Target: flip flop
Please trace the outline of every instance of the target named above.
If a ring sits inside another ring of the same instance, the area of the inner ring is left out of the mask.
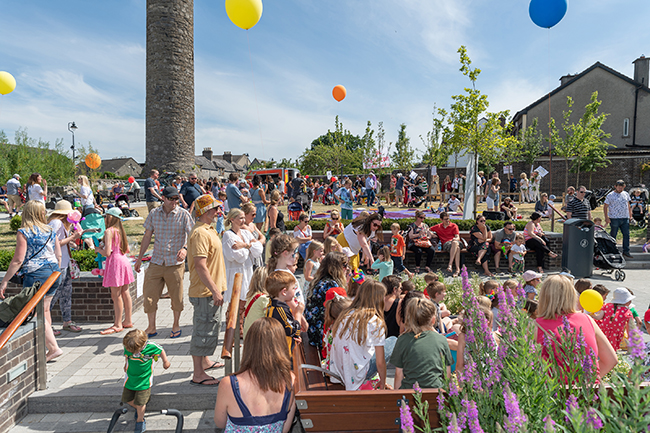
[[[121,332],[122,330],[123,329],[118,329],[113,326],[111,327],[106,329],[100,332],[100,335],[108,335]]]
[[[179,331],[172,331],[169,338],[175,339],[180,337],[182,333],[182,330],[177,330]]]
[[[222,367],[226,364],[215,361],[211,366],[205,369],[206,370],[213,369],[217,369]]]
[[[220,381],[213,377],[210,377],[210,378],[202,380],[203,381],[197,382],[193,380],[190,380],[190,385],[199,386],[216,386],[218,385]],[[210,381],[211,381],[213,380],[217,380],[217,383],[209,384],[204,383]]]
[[[159,334],[156,332],[152,333],[148,333],[147,335],[149,339],[150,338],[157,336]]]

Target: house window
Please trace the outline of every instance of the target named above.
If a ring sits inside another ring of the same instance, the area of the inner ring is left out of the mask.
[[[625,118],[623,124],[623,137],[628,137],[629,135],[629,118]]]

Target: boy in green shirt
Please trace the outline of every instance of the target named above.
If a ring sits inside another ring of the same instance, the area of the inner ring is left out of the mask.
[[[123,340],[125,360],[125,368],[126,378],[122,398],[122,402],[128,404],[136,409],[136,418],[135,433],[140,433],[146,431],[146,423],[144,416],[146,405],[150,399],[153,374],[153,362],[158,360],[159,355],[163,361],[163,368],[168,369],[171,364],[167,357],[163,348],[154,342],[148,341],[146,333],[142,330],[134,329],[126,334]]]

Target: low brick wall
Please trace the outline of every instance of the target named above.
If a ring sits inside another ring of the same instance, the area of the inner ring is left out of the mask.
[[[102,287],[102,278],[93,275],[89,272],[82,272],[81,278],[72,281],[73,290],[72,297],[72,320],[85,323],[94,322],[112,322],[114,318],[113,305],[111,297],[110,289]],[[143,306],[143,297],[136,298],[136,283],[135,281],[129,287],[134,311]],[[53,323],[61,322],[61,313],[58,303],[51,309]],[[21,288],[9,282],[7,292],[8,296],[19,292]],[[0,272],[0,278],[4,274]]]
[[[30,322],[20,327],[14,335],[0,352],[0,432],[7,431],[28,414],[27,399],[36,389],[37,385],[37,373],[35,365],[36,356],[35,351],[36,344],[35,337],[35,322]],[[0,328],[1,332],[6,328]]]

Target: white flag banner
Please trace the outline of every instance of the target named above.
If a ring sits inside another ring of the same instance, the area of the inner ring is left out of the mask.
[[[538,172],[538,173],[541,178],[545,177],[549,172],[544,168],[541,165],[534,170]]]

